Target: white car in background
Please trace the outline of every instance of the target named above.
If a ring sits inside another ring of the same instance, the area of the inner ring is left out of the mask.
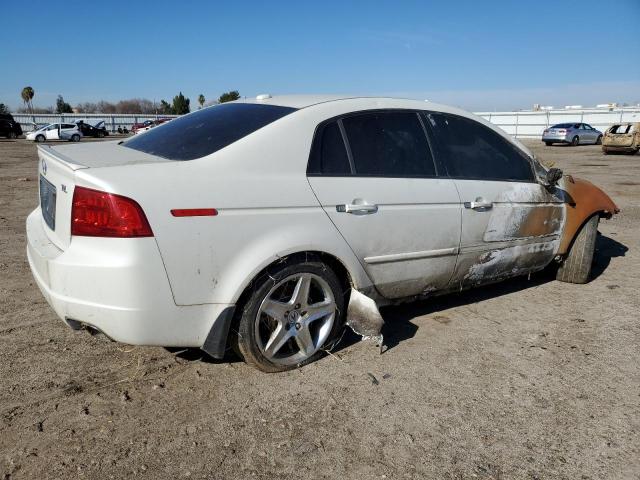
[[[53,123],[41,127],[26,134],[25,139],[40,142],[52,140],[63,140],[75,142],[79,142],[83,136],[76,123]]]
[[[76,146],[39,146],[40,206],[27,218],[28,258],[35,280],[56,314],[74,329],[98,330],[112,339],[131,344],[198,347],[219,359],[232,344],[247,362],[266,372],[289,370],[315,360],[339,338],[345,322],[360,334],[378,336],[382,325],[377,306],[408,297],[420,298],[464,289],[536,271],[558,261],[557,279],[584,284],[590,274],[598,221],[619,211],[611,199],[594,185],[541,166],[525,147],[492,124],[459,109],[413,100],[303,96],[261,97],[204,108],[124,141],[89,143]]]

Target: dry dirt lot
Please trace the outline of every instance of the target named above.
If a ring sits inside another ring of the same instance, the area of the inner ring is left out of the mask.
[[[640,227],[640,156],[602,156],[599,147],[545,147],[539,142],[528,142],[542,159],[602,186],[622,208],[622,214],[601,224],[594,278],[588,285],[561,284],[543,273],[474,291],[383,310],[388,351],[379,356],[374,346],[350,335],[335,354],[298,371],[267,376],[230,357],[221,362],[203,358],[199,352],[125,346],[69,329],[53,315],[33,282],[25,255],[25,218],[37,203],[36,146],[25,141],[0,141],[0,473],[3,479],[34,478],[251,478],[618,479],[640,478]]]

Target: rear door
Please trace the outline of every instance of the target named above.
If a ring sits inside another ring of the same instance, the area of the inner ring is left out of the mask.
[[[474,120],[459,116],[441,113],[428,113],[424,116],[438,146],[437,153],[457,187],[462,201],[462,231],[459,256],[452,282],[457,285],[466,286],[486,283],[540,269],[552,261],[558,247],[564,213],[562,201],[536,181],[531,162],[525,153],[492,129]]]
[[[417,112],[402,110],[357,113],[333,120],[320,125],[316,132],[308,172],[309,183],[325,211],[358,258],[381,294],[390,299],[431,292],[446,287],[454,270],[460,235],[460,200],[452,180],[439,175],[425,131],[422,120]]]

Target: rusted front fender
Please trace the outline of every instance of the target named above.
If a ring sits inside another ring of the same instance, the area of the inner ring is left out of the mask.
[[[564,191],[566,204],[566,215],[564,229],[561,238],[558,254],[566,254],[575,236],[586,220],[595,214],[599,214],[601,217],[610,218],[613,214],[617,214],[620,210],[610,197],[599,188],[588,181],[580,179],[568,175],[563,178],[561,187]]]

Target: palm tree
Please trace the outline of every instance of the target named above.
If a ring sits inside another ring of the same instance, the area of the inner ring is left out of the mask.
[[[202,108],[206,100],[203,94],[200,94],[198,98],[198,102],[200,106],[200,108]]]
[[[33,99],[35,95],[35,91],[34,90],[31,86],[27,86],[22,89],[21,94],[23,101],[32,114],[33,112],[33,106],[32,99]]]

